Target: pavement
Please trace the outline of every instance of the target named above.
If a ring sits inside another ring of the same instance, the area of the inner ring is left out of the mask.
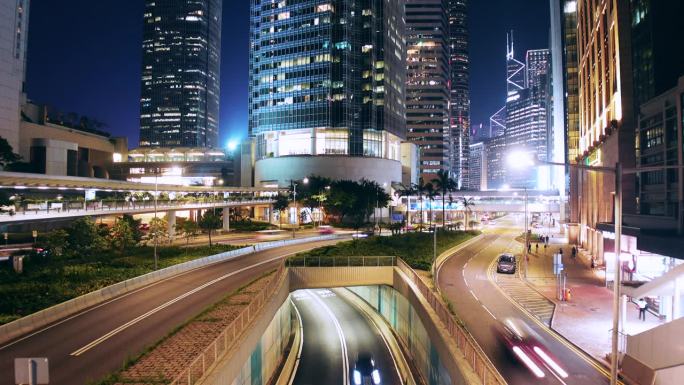
[[[301,358],[292,381],[293,385],[335,384],[346,385],[352,384],[352,372],[359,353],[370,353],[381,376],[382,384],[402,385],[400,374],[391,352],[381,333],[373,323],[362,314],[360,310],[342,298],[334,291],[327,289],[313,289],[311,290],[300,290],[292,293],[293,302],[301,317],[304,331]]]
[[[92,307],[32,333],[0,346],[0,385],[14,384],[13,358],[22,357],[45,357],[49,359],[51,384],[84,384],[91,380],[96,380],[114,370],[119,369],[126,358],[137,355],[147,346],[151,345],[179,325],[265,272],[275,269],[285,256],[310,249],[335,243],[337,240],[301,244],[267,250],[195,270],[166,279]]]
[[[538,253],[534,244],[529,258],[527,280],[530,286],[556,305],[551,327],[570,341],[595,358],[607,362],[606,355],[610,353],[611,347],[612,311],[613,291],[605,286],[604,270],[597,268],[591,269],[591,256],[580,250],[576,258],[571,257],[572,245],[567,244],[567,239],[553,235],[546,250],[540,245]],[[656,315],[647,312],[646,321],[638,320],[638,309],[635,303],[628,303],[624,326],[625,335],[635,335],[664,323]],[[571,297],[567,302],[558,300],[556,279],[553,273],[553,254],[558,252],[563,249],[563,258],[564,270],[567,276],[566,287],[570,289]]]
[[[457,317],[462,321],[486,354],[509,384],[576,384],[581,385],[592,384],[609,384],[608,371],[596,361],[553,331],[539,319],[528,312],[493,280],[492,273],[492,265],[501,252],[516,252],[521,247],[514,238],[522,233],[521,228],[509,219],[502,217],[494,227],[488,226],[481,238],[456,251],[439,266],[436,278],[436,282],[442,293],[452,305]],[[567,377],[560,376],[557,371],[544,364],[540,366],[543,377],[537,377],[515,357],[511,351],[497,336],[492,329],[509,318],[518,320],[529,328],[544,351],[548,352],[567,373]]]

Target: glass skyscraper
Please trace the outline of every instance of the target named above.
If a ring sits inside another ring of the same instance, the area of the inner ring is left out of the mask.
[[[140,147],[217,147],[219,121],[221,21],[222,0],[146,0],[144,18],[142,84],[140,116]]]
[[[449,43],[450,52],[450,126],[452,147],[451,156],[452,169],[459,186],[463,188],[471,186],[469,182],[468,169],[470,141],[470,92],[469,71],[470,67],[469,54],[469,40],[467,10],[468,6],[468,0],[448,0]]]
[[[404,2],[380,0],[303,0],[293,1],[251,0],[249,106],[249,132],[256,142],[256,159],[310,156],[367,157],[400,160],[400,142],[406,137],[405,116],[405,79]],[[257,175],[261,171],[257,162]]]

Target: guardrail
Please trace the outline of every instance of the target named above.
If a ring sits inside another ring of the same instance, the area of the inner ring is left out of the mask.
[[[235,343],[243,332],[249,328],[251,323],[273,294],[277,292],[285,282],[287,275],[287,271],[284,264],[280,264],[279,268],[276,271],[272,281],[262,289],[260,293],[253,297],[249,304],[221,333],[204,351],[191,362],[189,366],[185,369],[172,381],[170,385],[194,385],[202,378],[223,353],[229,350]]]
[[[505,385],[507,384],[496,368],[479,346],[472,336],[467,331],[463,326],[459,324],[444,304],[439,299],[435,294],[415,272],[411,267],[406,264],[403,260],[399,259],[397,263],[397,268],[401,270],[411,281],[417,288],[446,327],[450,336],[456,341],[456,345],[480,380],[481,380],[483,385]]]
[[[75,314],[80,311],[155,282],[172,277],[181,273],[216,263],[222,262],[255,252],[283,246],[334,239],[336,235],[328,235],[315,237],[276,241],[259,244],[218,254],[175,265],[117,283],[72,299],[0,326],[0,344],[36,330],[51,323]]]
[[[303,257],[295,257],[297,256],[286,259],[286,267],[370,267],[393,266],[397,266],[397,257],[393,256],[325,256]]]

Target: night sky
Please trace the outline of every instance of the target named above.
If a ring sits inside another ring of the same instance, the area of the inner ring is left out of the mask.
[[[51,105],[64,112],[74,112],[92,117],[107,123],[107,130],[118,136],[129,136],[129,146],[136,147],[138,142],[143,0],[105,0],[35,1],[31,1],[28,60],[27,87],[28,98],[38,103]],[[504,104],[505,92],[505,56],[506,30],[515,29],[516,56],[523,61],[525,49],[548,48],[549,13],[547,0],[470,0],[472,124],[487,123],[489,116]],[[246,137],[247,127],[247,107],[249,0],[225,0],[224,7],[221,84],[221,143]]]

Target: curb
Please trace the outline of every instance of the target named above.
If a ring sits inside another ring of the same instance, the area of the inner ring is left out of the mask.
[[[76,314],[83,310],[131,292],[193,270],[205,267],[216,263],[223,262],[260,251],[291,245],[336,239],[336,235],[323,236],[288,240],[283,240],[259,244],[205,257],[171,266],[120,282],[55,305],[11,322],[0,326],[0,344],[8,342],[19,337],[38,330],[43,327]]]

